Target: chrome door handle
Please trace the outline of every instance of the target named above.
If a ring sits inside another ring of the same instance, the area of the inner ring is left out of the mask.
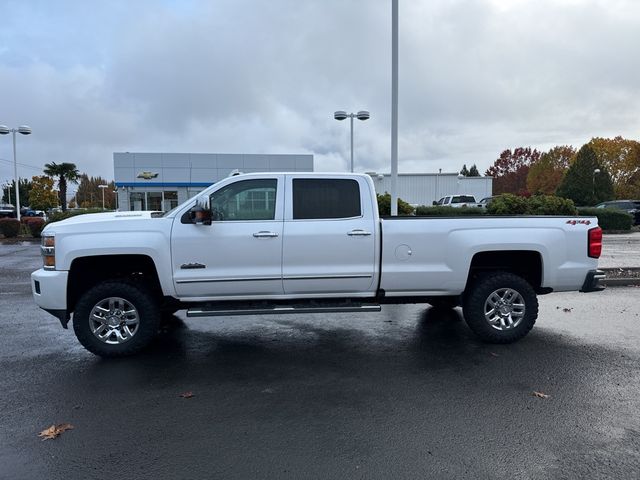
[[[372,233],[361,229],[355,229],[347,233],[347,235],[352,236],[370,236],[371,234]]]
[[[278,233],[274,232],[264,231],[260,231],[256,233],[253,233],[253,237],[258,238],[273,238],[278,237]]]

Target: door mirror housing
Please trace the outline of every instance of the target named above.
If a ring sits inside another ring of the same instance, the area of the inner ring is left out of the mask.
[[[190,210],[190,215],[192,219],[194,224],[199,225],[211,225],[212,221],[212,214],[209,203],[209,197],[205,195],[197,197],[195,206]]]

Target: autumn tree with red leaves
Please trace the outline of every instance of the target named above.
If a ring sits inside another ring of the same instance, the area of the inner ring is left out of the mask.
[[[489,169],[484,174],[493,177],[493,194],[498,195],[504,193],[511,193],[521,195],[528,195],[527,184],[527,177],[530,166],[539,160],[541,153],[536,149],[519,147],[512,150],[504,150],[499,157]]]

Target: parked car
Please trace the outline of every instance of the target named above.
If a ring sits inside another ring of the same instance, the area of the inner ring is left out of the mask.
[[[16,210],[14,205],[10,204],[0,204],[0,218],[15,218],[16,216]]]
[[[81,215],[47,225],[42,234],[43,268],[31,274],[34,302],[60,320],[65,329],[73,312],[73,327],[79,342],[94,354],[110,357],[134,354],[150,342],[156,333],[161,313],[185,309],[187,317],[379,311],[383,304],[423,303],[462,305],[466,322],[478,336],[488,342],[509,343],[524,337],[532,328],[538,315],[537,295],[558,291],[596,292],[605,273],[597,269],[603,235],[596,218],[578,216],[457,218],[379,217],[372,177],[362,174],[258,173],[227,177],[169,212],[114,212]]]
[[[614,201],[609,201],[598,204],[595,208],[611,208],[625,211],[630,214],[634,217],[634,225],[640,225],[640,200],[616,200]]]
[[[481,199],[478,203],[478,207],[486,209],[489,206],[496,197],[497,196],[491,196],[489,197],[485,197]]]
[[[476,200],[473,195],[450,195],[442,198],[436,202],[434,200],[433,205],[436,206],[447,206],[456,208],[465,207],[477,207],[478,205]]]

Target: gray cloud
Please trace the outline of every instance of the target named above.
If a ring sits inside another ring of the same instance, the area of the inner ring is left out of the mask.
[[[35,4],[15,3],[0,48],[0,124],[31,123],[35,134],[20,141],[20,162],[38,166],[46,162],[74,161],[82,171],[112,177],[112,151],[314,152],[318,170],[343,170],[348,164],[348,124],[331,119],[334,109],[370,109],[373,118],[356,124],[356,167],[362,171],[388,171],[390,140],[390,2],[368,0],[311,2],[289,1],[228,1],[208,2],[109,2],[88,10],[82,2],[67,2],[67,9],[46,2]],[[400,82],[400,171],[456,171],[464,162],[487,168],[504,148],[529,145],[542,148],[569,143],[579,145],[593,136],[623,135],[637,139],[640,128],[640,64],[634,59],[640,39],[640,5],[632,1],[401,1]],[[0,158],[11,158],[10,142],[0,140]],[[9,164],[0,161],[0,181],[11,176]],[[23,175],[38,173],[33,169],[25,169]]]

